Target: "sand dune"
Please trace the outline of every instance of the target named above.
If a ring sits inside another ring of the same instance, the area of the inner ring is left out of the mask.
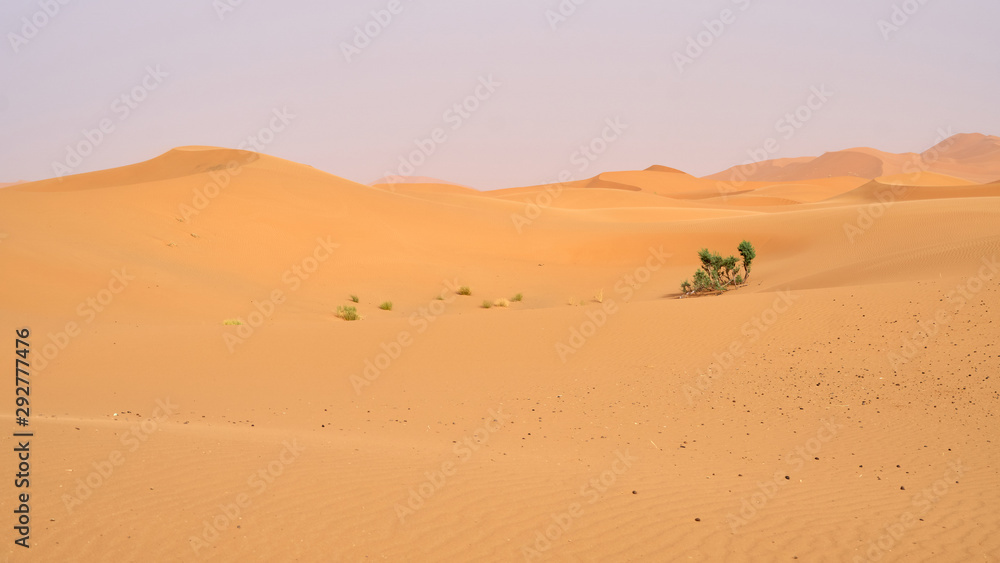
[[[32,328],[33,544],[44,560],[564,561],[1000,561],[996,377],[1000,264],[1000,184],[968,180],[997,166],[992,137],[963,136],[941,153],[941,169],[900,176],[879,154],[855,150],[761,167],[761,174],[789,177],[825,172],[819,178],[759,179],[734,187],[658,165],[642,171],[607,172],[579,182],[483,192],[439,182],[367,186],[272,156],[210,147],[183,147],[134,166],[7,187],[0,192],[0,255],[7,269],[0,304],[3,326]],[[679,283],[693,273],[702,246],[732,254],[743,238],[754,242],[758,255],[747,286],[717,297],[679,299]],[[342,306],[355,306],[364,319],[349,323],[334,316]],[[524,299],[484,309],[483,305],[519,293]],[[25,560],[10,546],[9,560]]]
[[[870,179],[886,176],[927,172],[950,176],[975,183],[981,183],[1000,180],[1000,138],[978,134],[958,134],[943,140],[935,146],[920,154],[913,153],[895,154],[865,147],[827,153],[815,158],[781,159],[737,166],[706,178],[727,182],[740,181],[764,181],[787,182],[839,176],[853,176]]]
[[[923,186],[962,186],[975,185],[978,183],[942,174],[930,172],[913,172],[915,173],[899,174],[874,178],[879,182],[885,184],[900,185]]]

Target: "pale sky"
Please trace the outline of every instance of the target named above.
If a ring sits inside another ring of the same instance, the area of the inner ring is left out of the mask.
[[[434,177],[484,189],[546,183],[568,169],[576,178],[661,164],[704,176],[740,163],[772,137],[779,148],[767,158],[813,155],[855,146],[871,146],[893,152],[922,151],[934,143],[940,130],[1000,134],[1000,33],[1000,4],[991,0],[674,0],[504,0],[500,1],[370,0],[327,2],[316,0],[174,0],[165,3],[113,0],[5,0],[0,6],[0,131],[0,182],[50,178],[61,172],[85,172],[140,162],[184,144],[235,147],[262,130],[260,150],[364,183],[399,170],[401,158],[413,165],[412,175]],[[430,156],[411,156],[419,140]],[[779,120],[798,111],[804,122]],[[590,145],[598,151],[585,156],[580,145]]]

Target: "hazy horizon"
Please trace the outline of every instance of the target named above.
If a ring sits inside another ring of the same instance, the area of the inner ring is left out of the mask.
[[[999,86],[1000,39],[991,31],[1000,7],[975,2],[859,1],[818,5],[782,1],[730,0],[651,7],[635,2],[511,1],[502,5],[454,6],[439,2],[367,1],[339,7],[308,0],[290,3],[183,0],[167,5],[141,6],[119,1],[20,0],[0,6],[5,42],[0,64],[7,79],[0,87],[0,121],[6,134],[0,161],[0,182],[29,181],[132,164],[184,145],[241,146],[299,162],[363,183],[413,167],[413,174],[486,189],[550,183],[565,169],[580,179],[605,170],[641,169],[659,163],[702,177],[742,163],[774,138],[779,148],[766,158],[809,156],[864,145],[891,152],[921,152],[935,144],[940,131],[992,134],[1000,132],[1000,117],[984,113]],[[579,147],[593,143],[600,151],[588,156]]]

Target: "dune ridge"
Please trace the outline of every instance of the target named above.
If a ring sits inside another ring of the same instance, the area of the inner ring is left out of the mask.
[[[743,181],[773,181],[777,182],[798,181],[839,176],[853,176],[869,179],[885,176],[930,172],[954,177],[976,183],[984,183],[1000,180],[1000,137],[971,133],[952,135],[920,154],[910,153],[894,154],[867,147],[856,148],[826,153],[818,157],[768,160],[752,164],[738,165],[705,178],[726,182]]]

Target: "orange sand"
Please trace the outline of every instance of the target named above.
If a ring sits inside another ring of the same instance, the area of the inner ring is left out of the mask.
[[[271,156],[190,146],[134,166],[5,188],[0,193],[0,254],[5,265],[0,311],[12,358],[14,328],[31,327],[32,362],[31,555],[8,540],[5,555],[11,561],[845,561],[1000,561],[1000,456],[997,451],[999,273],[989,268],[1000,255],[1000,183],[1000,158],[964,137],[931,176],[902,177],[864,152],[787,164],[815,170],[819,177],[757,178],[732,191],[672,169],[606,173],[579,183],[482,192],[440,183],[369,187]],[[694,271],[699,247],[732,253],[743,238],[753,242],[759,254],[747,286],[719,297],[677,299],[679,283]],[[354,293],[364,320],[349,323],[334,316]],[[485,310],[481,303],[520,294],[524,300]],[[13,468],[12,438],[5,438],[6,467]],[[3,418],[14,429],[13,408]]]

